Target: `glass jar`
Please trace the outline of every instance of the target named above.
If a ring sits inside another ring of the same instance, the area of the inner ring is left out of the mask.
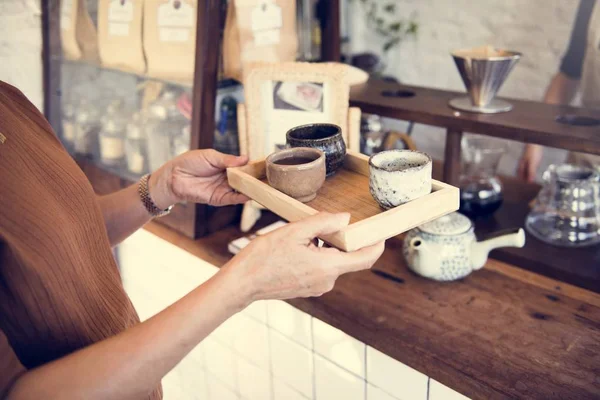
[[[126,128],[125,149],[125,153],[127,168],[130,173],[138,175],[143,175],[147,170],[147,147],[146,138],[144,131],[143,119],[140,113],[135,113]]]
[[[116,166],[122,163],[125,155],[125,151],[124,146],[127,121],[124,110],[124,102],[121,100],[116,100],[109,105],[103,120],[102,128],[99,134],[99,145],[101,162],[110,166]]]
[[[76,111],[75,124],[74,147],[75,153],[88,156],[92,156],[96,147],[98,135],[100,128],[100,118],[98,109],[86,99],[82,98],[79,106]]]
[[[221,102],[220,107],[220,116],[214,136],[214,149],[222,153],[235,155],[239,155],[239,147],[237,123],[237,103],[236,99],[230,96],[225,96]]]
[[[462,142],[462,169],[459,181],[460,195],[460,212],[472,218],[487,216],[493,214],[501,205],[503,201],[502,184],[495,174],[501,158],[505,151],[505,147],[487,138],[481,137],[465,137]]]
[[[188,121],[177,108],[176,99],[177,93],[171,91],[167,91],[156,101],[150,106],[146,125],[148,157],[148,162],[150,171],[155,171],[163,165],[173,157],[173,142],[175,137],[181,134]]]
[[[600,173],[593,169],[582,166],[567,164],[561,165],[551,165],[543,175],[544,185],[537,197],[533,209],[526,218],[526,230],[540,240],[553,245],[567,247],[582,247],[600,243]]]

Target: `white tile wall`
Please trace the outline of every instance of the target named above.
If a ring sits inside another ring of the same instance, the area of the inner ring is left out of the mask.
[[[382,389],[393,396],[403,400],[427,400],[427,393],[428,377],[421,373],[401,363],[371,347],[367,346],[367,380],[374,385]]]
[[[430,379],[429,390],[429,400],[469,400],[469,398],[432,379]]]
[[[310,398],[301,394],[297,391],[278,379],[273,379],[272,383],[273,389],[273,400],[306,400]]]
[[[355,375],[350,373],[326,359],[316,354],[315,359],[315,389],[316,399],[333,399],[356,400],[365,400],[365,380]]]
[[[239,393],[244,400],[272,400],[271,382],[271,378],[267,369],[262,369],[239,357],[237,360],[237,378],[239,389]]]
[[[313,353],[300,345],[277,332],[273,330],[270,333],[271,357],[272,362],[271,364],[273,375],[277,377],[307,397],[312,398],[313,394]]]
[[[428,393],[428,377],[282,301],[264,301],[257,303],[230,318],[199,345],[163,379],[166,400],[328,400],[464,400],[468,398],[431,379]],[[142,320],[151,317],[214,275],[218,269],[142,229],[119,246],[119,259],[125,287]]]
[[[267,302],[268,322],[269,326],[308,349],[312,349],[311,326],[311,316],[299,310],[283,301],[274,300]]]
[[[269,344],[268,329],[266,325],[244,315],[240,313],[238,323],[239,329],[234,340],[234,348],[236,352],[247,359],[265,370],[269,370],[270,365],[269,354]]]
[[[247,315],[253,318],[262,323],[267,324],[267,302],[260,300],[261,301],[256,301],[248,306],[243,312]]]
[[[210,400],[240,400],[239,395],[229,387],[227,386],[216,377],[208,373],[207,376],[208,398]],[[169,400],[167,396],[164,396],[165,400]]]
[[[367,399],[370,400],[401,400],[392,396],[381,389],[369,383],[367,383]]]
[[[236,356],[232,349],[223,345],[219,342],[210,338],[206,338],[203,346],[206,369],[213,375],[219,379],[233,390],[237,392],[236,361]]]
[[[315,352],[325,357],[340,366],[357,375],[363,379],[365,378],[365,344],[351,337],[340,330],[317,319],[313,319],[313,340]]]

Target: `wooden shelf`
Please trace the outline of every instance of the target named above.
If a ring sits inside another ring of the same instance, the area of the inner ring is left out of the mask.
[[[393,238],[387,242],[384,254],[371,271],[347,274],[339,278],[333,291],[320,297],[290,300],[292,305],[438,381],[474,399],[538,398],[591,399],[600,397],[600,381],[596,380],[600,347],[600,296],[490,259],[485,268],[472,274],[461,281],[441,283],[419,277],[408,270],[403,259],[400,240]],[[227,250],[229,241],[245,235],[233,226],[195,241],[152,222],[145,229],[198,257],[218,266],[224,265],[231,257]],[[265,225],[264,219],[257,224],[257,229]]]
[[[448,102],[455,97],[467,95],[464,93],[408,86],[377,80],[371,80],[366,83],[352,88],[350,96],[351,106],[360,107],[363,112],[435,126],[443,127],[453,131],[475,133],[507,139],[538,144],[575,151],[600,154],[600,126],[587,127],[566,125],[555,121],[556,117],[567,114],[574,114],[587,117],[600,118],[600,110],[546,104],[538,102],[508,99],[515,106],[511,112],[495,114],[479,114],[459,112],[449,107]],[[385,97],[382,92],[394,92],[403,91],[404,95],[415,93],[413,97]]]

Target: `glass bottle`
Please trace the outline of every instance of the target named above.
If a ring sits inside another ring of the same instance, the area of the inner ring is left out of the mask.
[[[365,114],[361,119],[361,152],[366,155],[370,156],[380,151],[382,148],[386,134],[383,130],[381,119],[378,115],[370,114]]]
[[[75,106],[71,100],[72,96],[68,96],[62,106],[62,140],[65,147],[69,152],[73,151],[75,143],[75,125],[76,127],[75,118]]]
[[[75,153],[88,156],[92,156],[96,147],[98,135],[100,128],[100,117],[98,109],[90,102],[86,98],[82,98],[76,111],[75,124],[74,147]]]
[[[107,108],[99,135],[99,139],[100,159],[102,163],[111,166],[117,166],[123,161],[125,154],[125,149],[124,149],[127,120],[124,110],[124,101],[120,99],[112,102]]]
[[[144,131],[143,119],[140,113],[135,113],[132,118],[132,119],[127,125],[125,143],[125,154],[128,171],[133,174],[142,175],[147,172],[147,159],[146,138]]]
[[[191,134],[191,125],[187,123],[183,128],[179,134],[174,137],[173,142],[173,157],[176,157],[190,150]]]
[[[230,96],[225,96],[221,102],[220,107],[220,116],[214,138],[214,147],[217,151],[228,154],[237,155],[239,154],[239,148],[237,122],[237,100]]]
[[[460,212],[472,218],[490,215],[497,211],[503,202],[502,185],[496,174],[500,160],[505,151],[505,147],[482,137],[467,137],[462,140],[462,173],[459,180],[460,196]]]
[[[537,197],[534,207],[527,217],[525,226],[528,232],[540,240],[553,245],[567,247],[582,247],[600,243],[600,172],[587,167],[569,164],[551,165],[543,175],[544,185]]]
[[[147,129],[148,151],[148,160],[150,171],[155,171],[168,161],[173,157],[173,142],[175,137],[181,133],[183,129],[188,123],[187,119],[180,112],[177,107],[176,100],[177,93],[173,91],[166,91],[161,97],[150,106],[146,125]]]

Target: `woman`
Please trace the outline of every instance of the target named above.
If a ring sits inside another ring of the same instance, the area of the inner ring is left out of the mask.
[[[552,104],[569,104],[581,87],[581,99],[584,107],[600,109],[600,3],[595,0],[580,0],[574,26],[572,32],[568,49],[562,61],[559,73],[552,80],[544,98],[544,102]],[[518,175],[529,182],[534,180],[541,161],[543,150],[542,146],[530,144],[525,149],[518,170]],[[570,152],[566,162],[597,168],[600,167],[600,156],[582,153]]]
[[[229,262],[211,279],[153,318],[141,323],[123,289],[111,249],[153,217],[164,214],[175,202],[190,201],[219,205],[240,203],[248,200],[228,187],[224,168],[244,165],[247,159],[220,154],[212,150],[196,150],[176,158],[135,185],[98,200],[82,172],[61,146],[48,123],[32,104],[14,87],[0,81],[0,399],[160,399],[160,379],[218,325],[256,300],[316,296],[331,290],[338,275],[370,267],[383,252],[383,243],[351,253],[316,247],[311,243],[316,236],[337,232],[349,223],[349,214],[322,214],[285,227],[255,241]]]

